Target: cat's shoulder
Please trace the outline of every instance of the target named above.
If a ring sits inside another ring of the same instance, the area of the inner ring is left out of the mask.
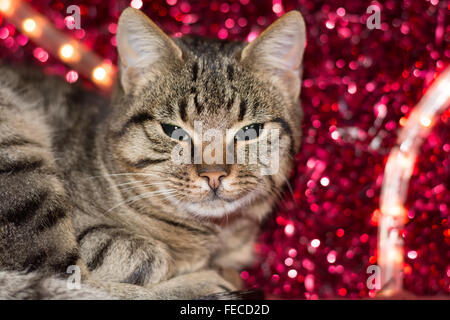
[[[0,64],[0,88],[3,92],[7,91],[11,95],[19,95],[25,100],[29,100],[33,101],[52,96],[62,91],[68,91],[68,83],[64,81],[61,77],[47,74],[41,69],[31,65],[16,65],[12,63],[8,64]]]

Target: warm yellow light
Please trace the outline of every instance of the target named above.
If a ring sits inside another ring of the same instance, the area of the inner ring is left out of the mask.
[[[399,153],[396,159],[398,161],[396,161],[397,163],[401,168],[409,170],[414,164],[415,159],[414,155],[410,154],[407,154]]]
[[[97,81],[102,82],[106,80],[107,74],[107,73],[104,67],[100,66],[94,69],[92,74],[94,79]]]
[[[429,127],[431,124],[431,119],[425,116],[423,117],[421,117],[420,121],[421,125],[425,127]]]
[[[98,65],[92,70],[91,75],[92,80],[98,85],[108,90],[111,88],[115,74],[115,71],[113,67],[109,61],[104,61],[104,62]]]
[[[0,11],[4,13],[10,13],[10,12],[12,8],[11,4],[11,0],[0,0]]]
[[[61,45],[58,51],[58,54],[61,59],[62,60],[67,63],[75,63],[79,61],[81,57],[80,52],[77,51],[78,47],[75,43],[69,44],[71,43],[68,43]]]
[[[24,20],[23,24],[23,28],[25,32],[29,33],[33,33],[36,29],[37,25],[34,19],[29,18],[25,20]]]
[[[401,205],[393,205],[389,206],[385,206],[382,210],[383,214],[386,215],[394,217],[398,217],[403,216],[406,214],[406,209]]]
[[[59,53],[60,57],[64,60],[67,60],[73,57],[74,55],[74,51],[75,51],[73,46],[69,44],[62,45],[59,51]]]

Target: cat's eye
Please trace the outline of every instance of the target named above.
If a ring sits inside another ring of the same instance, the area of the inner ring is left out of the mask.
[[[173,139],[181,141],[187,141],[191,140],[189,135],[185,130],[180,127],[174,125],[168,124],[161,124],[163,130],[165,134]]]
[[[242,127],[235,135],[235,140],[238,141],[247,141],[255,139],[259,136],[263,128],[263,124],[259,123],[255,123]]]

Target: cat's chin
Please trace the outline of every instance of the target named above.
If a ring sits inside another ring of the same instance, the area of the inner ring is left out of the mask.
[[[245,196],[235,200],[226,200],[219,198],[215,198],[211,200],[207,201],[199,202],[187,202],[182,204],[183,209],[187,210],[191,214],[198,217],[213,218],[220,218],[234,213],[239,211],[245,207],[249,204],[256,198],[256,194],[249,193]]]

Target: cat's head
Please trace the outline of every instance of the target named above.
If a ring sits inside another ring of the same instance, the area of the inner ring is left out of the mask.
[[[204,217],[220,217],[275,198],[289,175],[293,159],[301,140],[301,109],[299,103],[301,63],[305,45],[305,27],[301,14],[295,11],[281,17],[251,43],[228,42],[187,37],[171,39],[140,11],[129,8],[122,13],[118,24],[117,43],[120,59],[119,92],[110,126],[111,133],[110,150],[117,171],[131,174],[129,179],[137,179],[148,185],[134,191],[138,194],[149,195],[149,200],[169,203],[181,212]],[[264,214],[269,209],[262,209],[260,213]]]

